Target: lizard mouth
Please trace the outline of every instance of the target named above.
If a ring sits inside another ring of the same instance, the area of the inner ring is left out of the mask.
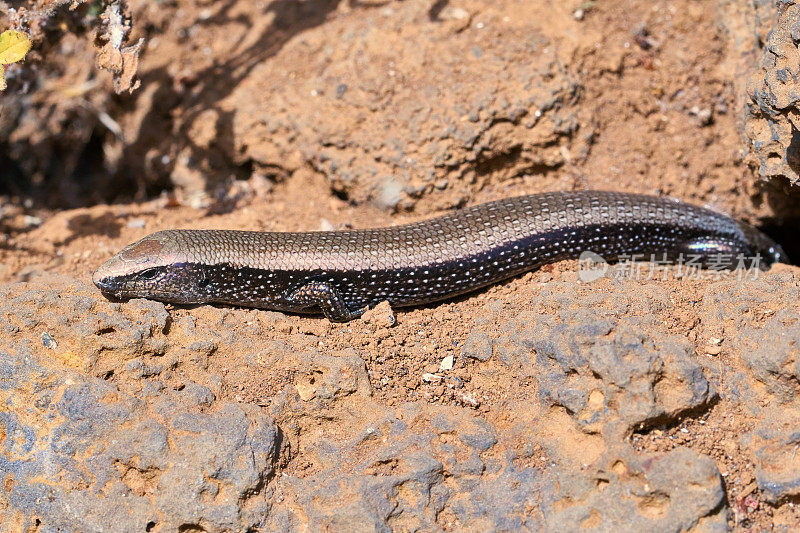
[[[121,302],[130,299],[122,294],[117,283],[109,278],[100,278],[98,279],[93,279],[94,285],[100,290],[104,297],[113,302]]]

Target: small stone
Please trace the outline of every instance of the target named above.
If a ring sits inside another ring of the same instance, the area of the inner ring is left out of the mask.
[[[492,341],[486,333],[478,332],[472,332],[467,338],[462,349],[462,355],[468,358],[475,359],[479,361],[488,361],[492,356],[493,350]]]
[[[706,346],[705,351],[707,355],[715,356],[720,354],[722,350],[723,349],[719,346]]]
[[[422,376],[422,380],[425,382],[436,382],[440,381],[444,379],[444,377],[437,374],[428,373],[424,373]]]
[[[215,401],[216,397],[209,388],[193,382],[187,382],[181,392],[182,392],[185,397],[190,398],[197,406],[208,407]]]
[[[757,486],[757,482],[752,482],[742,489],[742,490],[738,496],[742,498],[752,493],[756,490]]]
[[[690,110],[690,114],[697,116],[701,124],[704,125],[710,124],[712,119],[712,112],[710,108],[701,108],[695,105]]]
[[[137,229],[144,228],[145,226],[145,220],[142,218],[138,218],[136,219],[132,219],[127,222],[127,226],[128,228]]]
[[[381,182],[378,188],[378,193],[374,200],[375,203],[380,209],[390,211],[395,209],[403,197],[403,184],[394,178],[392,177],[386,177]]]
[[[463,20],[469,18],[469,12],[462,8],[457,7],[453,7],[447,6],[441,12],[439,16],[442,20]]]
[[[26,227],[36,227],[40,226],[43,222],[41,218],[35,216],[29,215],[24,215],[23,222]]]
[[[386,328],[393,327],[396,323],[396,317],[388,301],[383,301],[373,308],[368,310],[362,315],[361,319],[368,324]]]
[[[47,332],[43,332],[41,336],[42,342],[44,347],[55,350],[58,345],[54,338]]]
[[[456,396],[464,403],[473,407],[479,407],[480,403],[473,395],[464,393],[460,393]]]
[[[454,357],[452,354],[443,358],[441,362],[439,367],[440,371],[447,371],[452,369],[454,365]]]
[[[316,396],[316,387],[310,383],[302,382],[298,382],[295,386],[302,401],[308,401],[312,399]]]

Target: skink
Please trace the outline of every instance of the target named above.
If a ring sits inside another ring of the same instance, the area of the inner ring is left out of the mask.
[[[360,316],[367,308],[387,299],[392,306],[409,306],[430,303],[472,291],[551,262],[578,257],[583,251],[593,251],[610,261],[631,254],[654,254],[671,262],[694,254],[700,263],[735,267],[739,257],[760,257],[762,267],[786,259],[781,249],[774,241],[756,229],[717,212],[672,199],[636,194],[594,191],[544,193],[504,199],[462,209],[426,221],[387,228],[320,232],[263,232],[215,230],[168,230],[156,232],[124,248],[94,272],[93,281],[106,295],[119,299],[142,297],[180,304],[219,303],[305,313],[322,312],[332,321],[346,321]]]

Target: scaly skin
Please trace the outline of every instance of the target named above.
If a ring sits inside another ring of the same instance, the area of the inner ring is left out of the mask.
[[[538,194],[500,200],[459,210],[422,222],[380,229],[295,233],[200,230],[168,230],[154,233],[123,249],[95,272],[93,282],[107,295],[117,298],[143,297],[180,304],[221,303],[297,312],[323,312],[330,320],[345,321],[357,317],[368,307],[387,299],[392,306],[409,306],[429,303],[456,296],[552,262],[577,257],[584,251],[594,251],[609,261],[629,254],[655,254],[660,259],[676,260],[683,256],[697,255],[700,264],[736,266],[739,256],[761,256],[762,266],[786,259],[778,244],[754,228],[713,211],[668,198],[614,192],[582,191]]]

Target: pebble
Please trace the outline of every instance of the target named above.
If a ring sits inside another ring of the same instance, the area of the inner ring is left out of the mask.
[[[458,7],[452,7],[448,6],[442,10],[439,16],[442,20],[461,20],[466,19],[470,16],[468,11],[462,8]]]
[[[383,327],[387,328],[392,327],[396,324],[396,317],[388,301],[383,301],[373,308],[368,310],[362,315],[361,320],[368,324],[379,327]]]
[[[723,349],[719,346],[706,346],[705,351],[707,355],[715,356],[720,354],[722,350]]]
[[[493,344],[491,339],[486,333],[480,332],[472,332],[466,339],[461,352],[463,356],[480,361],[487,361],[492,357],[493,349]]]
[[[308,383],[301,382],[294,384],[302,401],[308,401],[314,398],[316,394],[316,387]]]
[[[701,124],[706,125],[711,123],[712,117],[712,113],[711,109],[705,108],[702,109],[698,106],[693,106],[690,110],[690,114],[697,116],[701,123]]]
[[[55,350],[58,345],[54,338],[47,332],[43,332],[41,336],[42,342],[44,347]]]
[[[43,223],[42,218],[30,215],[25,215],[23,221],[24,225],[27,227],[37,227]]]
[[[439,371],[447,371],[452,369],[454,365],[454,356],[452,355],[448,355],[442,359],[439,369],[441,370]]]

